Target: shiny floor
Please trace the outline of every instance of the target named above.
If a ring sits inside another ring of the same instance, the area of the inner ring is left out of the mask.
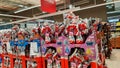
[[[113,49],[111,56],[111,59],[107,59],[106,62],[108,68],[120,68],[120,49]]]

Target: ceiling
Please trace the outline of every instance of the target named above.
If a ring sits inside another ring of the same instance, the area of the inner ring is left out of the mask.
[[[22,9],[28,8],[32,6],[40,5],[40,0],[0,0],[0,10],[3,11],[9,12],[10,11],[16,11]],[[58,2],[63,0],[56,0]]]
[[[40,3],[40,0],[0,0],[0,23],[1,21],[11,21],[11,19],[20,19],[19,17],[17,18],[17,17],[10,17],[9,15],[17,15],[18,16],[19,13],[17,14],[15,13],[16,11],[23,10],[23,9],[31,8],[31,7],[38,6],[38,5],[42,4]],[[59,4],[63,4],[64,1],[63,0],[56,0],[56,2],[58,6]],[[41,11],[39,7],[37,7],[37,12],[36,13],[41,12]],[[1,15],[1,14],[7,14],[7,15]],[[36,8],[35,8],[35,11],[36,11]],[[23,12],[20,12],[23,13]],[[31,14],[31,13],[28,13]],[[8,14],[10,14],[8,15]],[[29,11],[29,10],[28,10]],[[21,15],[20,15],[21,16]],[[24,15],[23,15],[24,16]],[[7,17],[8,16],[8,17]],[[22,18],[21,19],[22,19]]]
[[[40,0],[0,0],[0,13],[4,13],[4,12],[7,12],[7,14],[13,13],[14,12],[22,9],[26,9],[32,7],[40,5]],[[75,5],[76,4],[76,5],[81,5],[81,3],[83,4],[83,3],[91,3],[91,2],[94,2],[94,0],[56,0],[57,5],[59,5],[57,7],[60,6],[60,7],[59,7],[60,9],[64,9],[63,7],[65,7],[65,3],[66,5],[72,4]],[[62,8],[61,7],[62,6]],[[8,13],[9,12],[9,13]]]
[[[9,14],[21,16],[30,17],[37,16],[45,14],[46,13],[42,13],[41,9],[40,11],[40,5],[39,7],[40,3],[40,0],[0,0],[0,14]],[[95,1],[96,1],[96,4],[100,3],[103,3],[104,0],[61,0],[56,0],[57,6],[57,11],[62,10],[69,9],[69,4],[71,4],[75,6],[76,8],[78,6],[83,7],[93,5],[95,4]],[[25,9],[29,9],[18,13],[14,13],[17,11],[22,10]],[[38,6],[38,7],[30,9],[27,8],[35,7],[33,6]],[[0,16],[0,20],[2,17],[3,16]],[[5,17],[4,18],[5,20]]]
[[[0,9],[2,10],[9,11],[13,10],[11,11],[16,10],[22,8],[28,7],[31,6],[38,4],[40,4],[35,0],[0,0]],[[38,1],[39,1],[40,0],[38,0]],[[29,2],[26,2],[27,1]],[[33,1],[33,2],[32,3],[32,1]]]

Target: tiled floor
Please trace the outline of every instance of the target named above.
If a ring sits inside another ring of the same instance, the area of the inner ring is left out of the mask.
[[[108,67],[109,68],[120,68],[120,49],[113,49],[111,57],[111,59],[107,59],[106,62],[106,63]]]

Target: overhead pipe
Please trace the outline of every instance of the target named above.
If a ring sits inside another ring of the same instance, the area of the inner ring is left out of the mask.
[[[30,18],[30,17],[19,16],[6,14],[0,14],[0,16],[8,17],[19,18],[23,19]]]

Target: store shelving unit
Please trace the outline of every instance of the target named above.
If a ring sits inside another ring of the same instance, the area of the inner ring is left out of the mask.
[[[114,49],[115,48],[120,48],[119,40],[120,42],[119,38],[120,40],[120,29],[119,31],[120,27],[119,22],[113,22],[115,23],[111,23],[111,34],[113,35],[111,39],[111,43]]]

